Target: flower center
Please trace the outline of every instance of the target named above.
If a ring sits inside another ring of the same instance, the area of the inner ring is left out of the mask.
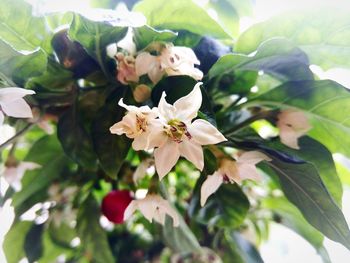
[[[189,139],[193,138],[192,137],[190,133],[188,132],[187,127],[185,123],[179,120],[175,119],[168,121],[168,123],[169,127],[166,130],[167,135],[174,141],[178,143],[180,143],[183,141],[183,137],[184,135]]]
[[[147,126],[148,122],[147,124],[147,118],[141,115],[140,117],[140,115],[136,115],[136,130],[140,132],[140,133],[145,132],[146,132]]]

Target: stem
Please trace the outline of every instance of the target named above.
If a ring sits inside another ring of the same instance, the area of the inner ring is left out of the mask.
[[[241,129],[258,120],[264,119],[269,116],[270,112],[268,111],[263,111],[247,119],[236,126],[229,130],[224,133],[225,136],[228,137],[234,134]]]
[[[34,123],[28,123],[30,124],[26,124],[28,125],[26,126],[12,137],[6,141],[2,144],[0,146],[0,150],[4,149],[6,147],[10,144],[16,141],[20,137],[34,125]]]

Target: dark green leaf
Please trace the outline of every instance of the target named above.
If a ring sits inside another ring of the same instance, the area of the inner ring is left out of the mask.
[[[75,14],[71,25],[69,30],[68,35],[73,41],[77,41],[84,47],[88,54],[96,60],[106,76],[111,76],[111,72],[108,70],[106,50],[107,45],[118,42],[120,40],[124,37],[127,31],[127,27],[122,27],[114,25],[113,21],[102,20],[94,21],[87,18],[81,15]]]
[[[250,205],[248,199],[237,184],[228,184],[222,185],[216,193],[209,197],[204,207],[200,207],[200,188],[205,178],[202,177],[198,181],[195,187],[193,196],[190,203],[189,212],[190,216],[200,223],[208,225],[214,225],[223,228],[237,228],[242,224]]]
[[[161,30],[163,31],[153,29],[152,27],[146,25],[141,27],[135,28],[133,29],[134,35],[134,41],[138,50],[141,50],[145,48],[150,44],[157,41],[164,42],[171,42],[177,37],[176,33],[169,30]]]
[[[305,112],[309,119],[312,125],[312,129],[308,134],[324,144],[331,152],[339,152],[344,154],[350,156],[350,148],[346,145],[350,145],[350,119],[348,115],[350,111],[350,94],[347,89],[334,81],[325,80],[323,81],[307,81],[289,82],[279,86],[272,90],[259,96],[257,99],[251,102],[253,104],[264,105],[281,108],[292,107]]]
[[[118,105],[118,102],[125,92],[125,88],[119,87],[116,95],[111,96],[104,107],[99,111],[93,123],[92,130],[92,135],[95,152],[96,152],[101,165],[104,171],[112,178],[116,178],[119,171],[129,150],[131,143],[130,139],[123,135],[121,136],[115,135],[110,133],[109,129],[112,125],[121,120],[126,110]]]
[[[237,42],[236,51],[248,54],[256,50],[260,44],[269,39],[275,37],[285,37],[289,39],[299,46],[303,51],[307,53],[312,64],[320,65],[325,68],[338,67],[350,67],[350,58],[350,19],[348,14],[348,10],[336,7],[332,8],[318,8],[316,7],[311,10],[293,12],[282,14],[264,22],[254,25],[241,35]]]
[[[58,226],[52,222],[49,226],[48,231],[47,231],[49,235],[52,242],[59,246],[66,248],[71,248],[71,242],[76,236],[76,231],[65,223],[61,222],[62,223]]]
[[[329,238],[333,240],[341,243],[350,250],[350,232],[342,211],[340,209],[333,200],[322,181],[313,165],[309,164],[292,164],[280,161],[276,159],[268,164],[278,176],[283,191],[288,199],[298,208],[309,223]]]
[[[86,254],[92,259],[92,262],[101,263],[114,263],[115,261],[110,249],[107,238],[106,232],[102,228],[99,223],[99,219],[101,215],[99,206],[94,199],[90,196],[81,206],[78,213],[77,224],[77,231],[80,238]]]
[[[25,235],[29,230],[33,224],[32,222],[26,221],[17,221],[12,225],[10,230],[9,231],[6,235],[4,240],[3,247],[7,262],[8,263],[16,263],[20,262],[21,259],[25,257],[24,246],[25,239],[26,235]]]
[[[279,38],[281,39],[273,39],[265,42],[258,48],[257,53],[253,56],[247,56],[240,54],[229,54],[222,57],[213,65],[208,74],[210,79],[216,77],[231,73],[234,71],[251,70],[258,71],[262,70],[264,73],[269,74],[282,81],[293,80],[308,80],[313,79],[313,75],[309,68],[309,63],[308,58],[304,52],[298,48],[291,42],[285,39]]]
[[[62,115],[58,123],[57,130],[58,137],[66,154],[70,157],[75,161],[83,166],[90,168],[96,167],[96,156],[93,150],[92,142],[90,137],[83,125],[76,104],[76,106],[73,106]]]
[[[42,237],[44,229],[44,224],[40,224],[40,225],[33,224],[29,231],[28,232],[25,237],[24,248],[26,255],[27,258],[30,263],[34,262],[40,258],[42,256],[43,252],[43,246]]]
[[[209,16],[207,12],[192,1],[182,0],[173,1],[161,0],[145,0],[138,3],[134,6],[134,11],[142,12],[146,17],[149,25],[157,29],[186,30],[199,35],[208,35],[223,39],[231,39],[230,35],[213,19]]]

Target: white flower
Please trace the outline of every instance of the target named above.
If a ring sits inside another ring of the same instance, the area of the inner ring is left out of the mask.
[[[150,169],[153,165],[154,167],[154,159],[152,158],[146,158],[146,159],[141,161],[141,162],[138,166],[133,175],[133,180],[135,184],[144,177],[145,177],[146,174],[148,169]]]
[[[16,166],[14,166],[6,167],[4,172],[3,174],[4,178],[12,188],[16,191],[20,191],[21,189],[21,182],[22,178],[27,170],[32,170],[37,169],[41,167],[40,165],[32,162],[22,162]]]
[[[250,152],[245,152],[240,156],[236,158],[236,161],[225,159],[221,161],[219,169],[212,175],[209,175],[205,181],[202,185],[201,190],[201,206],[205,206],[204,205],[209,196],[216,192],[222,183],[227,182],[235,182],[240,184],[243,180],[247,179],[260,180],[261,177],[257,171],[255,165],[263,160],[268,161],[272,160],[264,154],[257,151],[248,151]]]
[[[168,201],[164,199],[158,195],[154,194],[148,194],[144,199],[138,200],[133,200],[126,209],[124,213],[124,220],[128,220],[134,212],[138,209],[144,215],[146,219],[152,222],[152,218],[153,219],[164,226],[165,221],[165,217],[167,213],[173,220],[173,226],[179,226],[179,218],[177,213],[171,206]]]
[[[27,103],[23,98],[24,96],[29,95],[35,94],[35,92],[31,90],[22,89],[22,88],[11,87],[9,88],[0,88],[0,124],[1,126],[4,120],[4,113],[8,116],[19,118],[33,118],[30,106]]]
[[[176,163],[180,156],[182,156],[195,165],[199,170],[203,170],[204,162],[202,145],[216,144],[227,139],[211,124],[205,120],[199,119],[192,121],[197,115],[199,109],[202,103],[202,96],[200,88],[201,83],[197,83],[192,91],[186,96],[179,99],[172,105],[168,104],[165,99],[166,94],[163,92],[162,96],[158,105],[159,117],[163,125],[154,127],[154,131],[150,135],[152,144],[158,147],[154,152],[156,169],[158,174],[161,179],[169,172]]]
[[[192,77],[197,80],[201,80],[204,74],[198,69],[193,66],[201,64],[200,63],[192,49],[185,47],[175,47],[171,44],[167,44],[161,51],[160,55],[154,56],[147,52],[141,52],[136,58],[135,67],[136,65],[136,72],[138,76],[142,75],[147,74],[153,83],[156,84],[162,77],[165,73],[169,76],[188,75]]]
[[[117,135],[125,134],[129,138],[134,139],[132,146],[134,150],[147,150],[150,146],[149,135],[152,129],[152,125],[156,125],[159,121],[155,119],[159,116],[156,108],[151,109],[147,106],[138,107],[134,106],[127,105],[123,103],[123,99],[120,99],[118,104],[126,109],[127,111],[126,115],[124,116],[122,120],[110,127],[110,132]]]
[[[117,66],[117,80],[126,85],[130,82],[138,82],[139,78],[135,70],[135,59],[133,56],[129,56],[131,55],[126,56],[122,53],[120,53],[120,52],[116,54],[116,58],[118,63]]]
[[[306,115],[302,112],[294,110],[283,110],[278,116],[277,127],[279,128],[280,138],[282,143],[290,147],[290,148],[299,149],[298,138],[304,135],[312,128],[308,121]]]

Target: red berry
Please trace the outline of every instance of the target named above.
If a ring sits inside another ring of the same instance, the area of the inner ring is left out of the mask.
[[[108,220],[116,224],[121,224],[125,221],[123,219],[125,210],[132,200],[131,192],[127,190],[113,190],[104,197],[102,203],[102,213],[106,216]]]

